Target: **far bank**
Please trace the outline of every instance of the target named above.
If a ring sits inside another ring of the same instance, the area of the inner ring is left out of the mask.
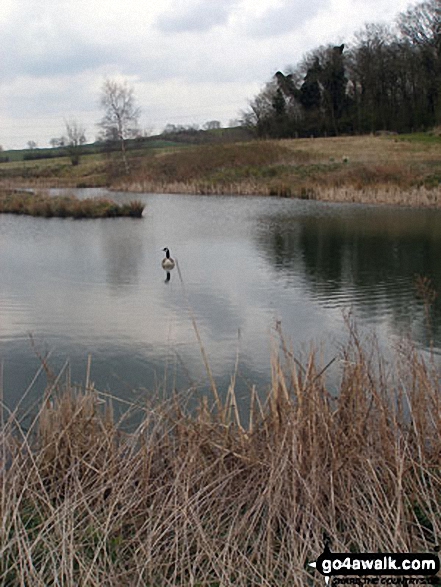
[[[67,158],[7,163],[0,164],[0,183],[6,187],[92,187],[103,186],[131,192],[260,195],[328,201],[431,207],[441,207],[441,137],[429,134],[347,137],[279,140],[261,140],[131,151],[129,160],[130,172],[125,174],[118,153],[82,156],[79,166],[72,166]]]

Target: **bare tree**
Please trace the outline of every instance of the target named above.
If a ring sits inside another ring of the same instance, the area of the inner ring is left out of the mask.
[[[68,121],[65,120],[65,123],[67,138],[61,137],[59,144],[64,143],[67,148],[67,151],[73,166],[78,165],[80,159],[82,147],[86,142],[85,128],[74,119]]]
[[[409,8],[398,17],[398,25],[403,37],[416,48],[420,60],[419,67],[425,74],[425,81],[424,86],[419,92],[426,95],[426,107],[438,125],[441,121],[441,0],[429,0]]]
[[[136,105],[133,88],[129,86],[127,82],[121,82],[114,80],[108,79],[103,83],[101,94],[100,103],[105,113],[99,125],[102,129],[104,139],[110,141],[117,141],[120,143],[122,155],[126,172],[128,173],[129,169],[126,153],[126,140],[137,136],[138,132],[138,121],[140,114],[140,109]]]
[[[400,14],[398,18],[398,25],[400,30],[404,36],[420,47],[430,47],[439,53],[441,49],[441,4],[439,0],[428,0],[408,8],[405,12]]]

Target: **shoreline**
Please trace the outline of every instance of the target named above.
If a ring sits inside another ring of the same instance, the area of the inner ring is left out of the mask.
[[[332,202],[431,208],[441,208],[441,138],[425,135],[410,135],[395,137],[358,136],[308,139],[259,140],[205,145],[189,145],[177,151],[173,149],[152,153],[136,152],[129,157],[130,171],[128,175],[122,170],[118,154],[110,158],[95,156],[83,156],[79,165],[74,168],[61,160],[40,161],[23,164],[14,163],[0,164],[0,188],[27,187],[37,189],[64,188],[69,189],[104,188],[132,193],[174,193],[198,195],[232,195],[281,197]]]
[[[333,203],[357,204],[400,207],[441,209],[441,186],[437,188],[429,188],[422,186],[406,189],[400,187],[396,185],[384,185],[355,188],[351,186],[334,187],[316,186],[308,189],[302,188],[297,191],[286,186],[277,192],[268,187],[250,183],[246,184],[215,185],[215,184],[175,182],[166,183],[148,182],[115,183],[114,185],[78,186],[63,182],[38,182],[29,183],[15,182],[0,183],[0,193],[9,191],[27,193],[35,196],[39,190],[62,189],[74,191],[78,189],[102,189],[111,192],[123,192],[134,195],[147,194],[160,194],[220,196],[237,196],[278,198],[306,200]]]
[[[235,185],[225,186],[188,184],[176,182],[167,184],[155,184],[150,183],[134,183],[127,186],[116,185],[106,188],[112,191],[121,191],[136,194],[169,194],[227,196],[256,196],[260,197],[308,200],[332,203],[353,203],[371,205],[380,205],[404,207],[441,209],[441,188],[427,188],[423,186],[407,190],[394,185],[371,187],[356,189],[350,186],[334,187],[328,187],[319,186],[312,188],[287,195],[282,190],[278,193],[270,193],[268,189],[255,186],[247,186]]]

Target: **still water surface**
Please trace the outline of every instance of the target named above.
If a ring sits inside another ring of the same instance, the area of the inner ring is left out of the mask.
[[[219,389],[225,389],[231,377],[239,350],[239,392],[245,394],[251,383],[263,390],[269,381],[272,332],[278,320],[296,350],[306,349],[311,342],[324,345],[327,357],[335,355],[336,346],[347,338],[342,314],[351,308],[364,331],[375,330],[385,346],[410,332],[420,346],[427,345],[422,304],[415,289],[415,274],[431,277],[436,288],[441,289],[441,213],[437,211],[386,208],[255,197],[214,197],[171,195],[141,195],[146,207],[143,220],[124,219],[82,220],[45,219],[0,215],[0,352],[3,363],[4,398],[8,407],[15,405],[39,368],[38,355],[52,350],[50,362],[56,372],[69,358],[73,381],[84,381],[88,354],[92,354],[92,378],[97,388],[129,399],[158,390],[186,389],[191,385],[207,388],[207,379],[190,315],[194,316]],[[165,245],[179,262],[183,284],[175,268],[167,284],[161,265]],[[436,352],[441,346],[440,309],[435,305],[432,329]],[[30,401],[40,397],[46,381],[40,376],[33,388]],[[103,195],[101,190],[79,190],[80,195]],[[111,193],[114,200],[131,200],[134,196]]]

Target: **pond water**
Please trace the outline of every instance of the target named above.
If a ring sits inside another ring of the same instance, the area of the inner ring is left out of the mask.
[[[427,345],[423,306],[415,287],[416,274],[431,278],[436,290],[441,286],[441,213],[436,211],[335,204],[261,197],[224,197],[145,194],[134,196],[146,203],[144,219],[62,220],[0,215],[0,352],[3,363],[4,403],[13,408],[29,386],[40,365],[39,356],[51,351],[50,364],[56,373],[69,360],[73,381],[84,382],[88,354],[92,355],[91,377],[97,388],[129,400],[159,390],[165,394],[190,387],[208,388],[208,381],[191,317],[195,320],[214,376],[221,390],[225,390],[238,362],[238,393],[246,395],[251,384],[264,391],[270,379],[270,357],[277,320],[296,350],[307,349],[311,343],[323,345],[325,358],[335,355],[337,345],[348,337],[342,314],[351,309],[362,329],[375,330],[384,345],[410,332],[420,346]],[[167,283],[161,263],[166,245],[178,261],[181,278],[176,267]],[[432,327],[435,352],[441,347],[440,308],[435,304]],[[46,382],[42,374],[32,387],[28,400],[40,398]],[[121,201],[133,200],[133,195],[112,192],[111,198]],[[77,190],[80,196],[103,195],[101,190]]]

